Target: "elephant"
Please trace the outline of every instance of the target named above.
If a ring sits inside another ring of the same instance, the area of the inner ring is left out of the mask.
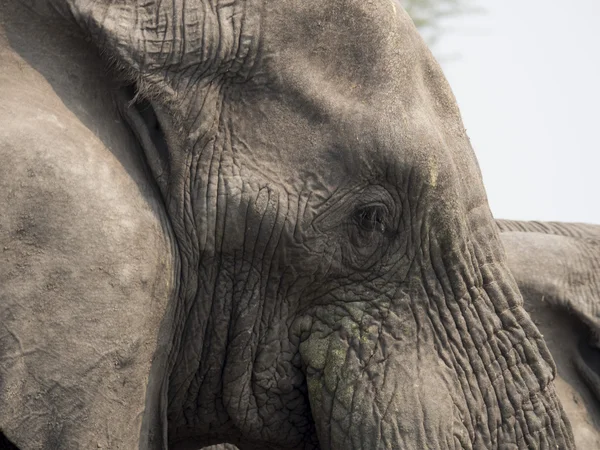
[[[558,372],[556,386],[558,395],[572,424],[576,447],[582,449],[600,449],[600,347],[597,340],[600,335],[600,225],[551,222],[496,220],[508,259],[509,267],[517,282],[524,299],[525,308],[542,333],[556,363]],[[209,450],[236,450],[230,445],[211,446]]]
[[[577,448],[584,449],[600,448],[600,340],[600,236],[600,225],[550,222],[523,222],[499,220],[498,224],[510,268],[523,295],[525,307],[543,335],[557,366],[558,375],[555,381],[558,394],[572,425]]]
[[[0,250],[0,428],[5,444],[22,449],[194,449],[227,441],[246,449],[443,449],[574,448],[573,432],[555,388],[556,367],[542,336],[525,310],[487,201],[481,174],[453,96],[441,70],[405,12],[392,0],[273,1],[239,0],[0,0]]]

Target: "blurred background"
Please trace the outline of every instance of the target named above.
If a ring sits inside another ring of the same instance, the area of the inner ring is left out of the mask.
[[[459,104],[465,125],[480,164],[494,217],[512,219],[574,221],[600,223],[600,24],[600,0],[572,0],[568,2],[541,0],[518,1],[514,0],[398,0],[411,16],[442,66]]]

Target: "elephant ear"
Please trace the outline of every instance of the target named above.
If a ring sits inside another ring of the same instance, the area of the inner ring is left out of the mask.
[[[591,344],[600,349],[600,226],[588,224],[532,221],[528,222],[496,220],[501,233],[524,233],[532,237],[526,241],[533,249],[537,242],[533,234],[543,236],[536,249],[532,250],[533,256],[540,251],[548,253],[552,257],[550,261],[544,262],[544,277],[538,275],[539,270],[530,270],[525,274],[514,274],[525,278],[525,282],[539,284],[543,279],[547,286],[545,299],[549,305],[573,315],[589,329]]]
[[[226,75],[230,77],[242,72],[239,60],[245,60],[254,38],[249,34],[250,21],[246,16],[247,2],[228,2],[222,5],[206,0],[173,0],[166,3],[142,0],[70,0],[66,14],[71,16],[118,74],[134,87],[131,91],[117,100],[123,115],[134,131],[143,147],[152,171],[164,194],[179,160],[185,157],[173,149],[190,148],[182,142],[190,133],[184,126],[193,116],[196,135],[206,135],[206,128],[214,124],[202,98],[210,95],[210,86],[218,76]]]

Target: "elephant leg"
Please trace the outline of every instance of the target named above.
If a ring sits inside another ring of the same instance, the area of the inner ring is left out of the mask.
[[[107,73],[83,42],[53,33],[51,38],[37,40],[35,46],[25,45],[27,37],[36,33],[34,20],[9,21],[16,12],[1,8],[0,32],[0,139],[0,295],[0,431],[20,449],[158,449],[164,446],[163,390],[170,339],[170,302],[174,287],[174,254],[162,205],[143,168],[135,139],[119,120],[107,86],[98,75]]]

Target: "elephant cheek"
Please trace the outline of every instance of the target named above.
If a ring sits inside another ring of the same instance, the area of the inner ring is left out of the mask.
[[[470,448],[471,444],[467,430],[461,419],[458,405],[459,384],[452,372],[437,358],[433,358],[435,350],[428,351],[417,346],[401,349],[396,345],[392,356],[384,354],[389,345],[378,346],[371,352],[368,360],[358,357],[364,355],[347,341],[330,337],[323,339],[310,339],[303,343],[300,350],[307,368],[307,383],[310,405],[322,449],[351,449],[366,448],[373,449]]]

